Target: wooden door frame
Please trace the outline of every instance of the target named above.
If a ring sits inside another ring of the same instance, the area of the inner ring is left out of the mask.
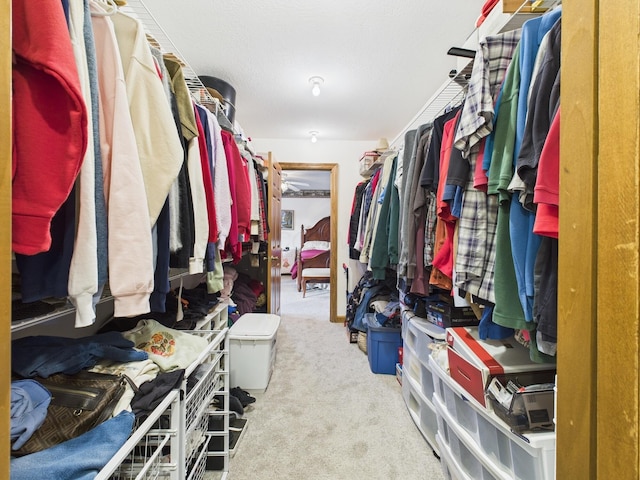
[[[330,280],[330,322],[338,322],[337,313],[337,289],[338,267],[338,243],[337,239],[338,221],[338,198],[337,185],[338,163],[301,163],[281,162],[280,164],[282,171],[289,170],[330,171],[330,217],[331,239],[331,252],[330,267],[332,274]]]
[[[639,235],[640,209],[640,69],[638,32],[640,28],[640,3],[622,0],[567,0],[563,2],[562,39],[560,218],[558,285],[558,387],[556,479],[598,479],[635,480],[640,478],[640,386],[639,375],[640,353],[640,239]]]
[[[280,165],[276,160],[272,152],[262,155],[266,156],[268,167],[268,213],[270,228],[271,230],[268,238],[266,278],[267,282],[267,312],[280,315],[281,309],[281,226],[280,220],[281,200],[281,169]],[[277,278],[277,292],[274,292],[274,277]],[[273,199],[277,198],[277,209]]]

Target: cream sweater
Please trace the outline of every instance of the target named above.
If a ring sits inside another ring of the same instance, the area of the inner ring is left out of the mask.
[[[141,23],[136,19],[118,11],[112,18],[122,61],[130,110],[145,186],[151,225],[154,225],[167,197],[173,181],[177,177],[183,162],[183,152],[178,132],[168,103]]]
[[[78,179],[79,208],[77,214],[77,227],[73,254],[70,267],[68,285],[68,294],[70,300],[76,308],[76,316],[75,323],[76,327],[83,327],[91,325],[95,320],[95,311],[93,305],[93,296],[98,290],[97,234],[96,229],[95,202],[95,162],[92,121],[88,121],[87,125],[88,131],[88,140],[87,147]],[[92,116],[90,96],[90,85],[84,38],[84,5],[83,0],[71,0],[69,4],[70,20],[69,28],[83,95],[87,110],[88,118]]]

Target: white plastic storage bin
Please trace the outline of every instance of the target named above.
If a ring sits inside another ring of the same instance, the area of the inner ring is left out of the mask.
[[[408,320],[404,333],[404,358],[403,362],[405,366],[404,370],[409,373],[418,384],[425,398],[431,401],[434,392],[433,379],[429,364],[429,358],[432,352],[431,345],[435,343],[444,343],[445,330],[433,325],[426,321],[414,316]]]
[[[451,450],[449,446],[440,435],[439,431],[437,437],[437,442],[440,449],[440,454],[441,464],[445,478],[448,480],[494,480],[495,478],[490,472],[480,465],[479,468],[474,469],[475,475],[479,471],[481,476],[477,477],[472,477],[465,472],[465,468],[461,464],[461,459],[456,460],[456,456]],[[469,459],[472,462],[476,461],[471,455]]]
[[[556,439],[555,432],[527,433],[524,437],[513,433],[507,425],[492,412],[483,407],[471,397],[431,358],[430,365],[434,381],[434,392],[433,401],[438,419],[438,436],[440,441],[446,444],[456,464],[451,470],[458,466],[469,478],[487,480],[487,479],[550,480],[555,479],[555,457]]]
[[[241,316],[229,330],[229,359],[230,383],[232,387],[238,386],[246,390],[266,390],[275,364],[277,331],[280,323],[280,316],[272,314],[260,313],[249,313]]]

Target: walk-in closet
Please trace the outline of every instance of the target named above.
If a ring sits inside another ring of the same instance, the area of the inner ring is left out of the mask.
[[[0,356],[7,366],[0,406],[6,451],[0,477],[9,479],[216,480],[334,479],[483,480],[640,479],[640,235],[640,43],[640,5],[622,1],[530,0],[373,1],[279,2],[275,0],[238,2],[135,0],[0,0],[0,84],[2,169],[0,195],[1,310],[7,322]]]

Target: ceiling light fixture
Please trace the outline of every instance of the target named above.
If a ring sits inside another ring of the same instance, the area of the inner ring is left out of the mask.
[[[311,136],[311,141],[312,143],[316,143],[317,142],[317,138],[318,132],[316,131],[310,131],[309,133]]]
[[[324,83],[324,79],[322,77],[318,76],[314,76],[309,79],[309,83],[313,86],[312,87],[311,91],[313,96],[319,96],[320,94],[320,88],[323,84]]]

